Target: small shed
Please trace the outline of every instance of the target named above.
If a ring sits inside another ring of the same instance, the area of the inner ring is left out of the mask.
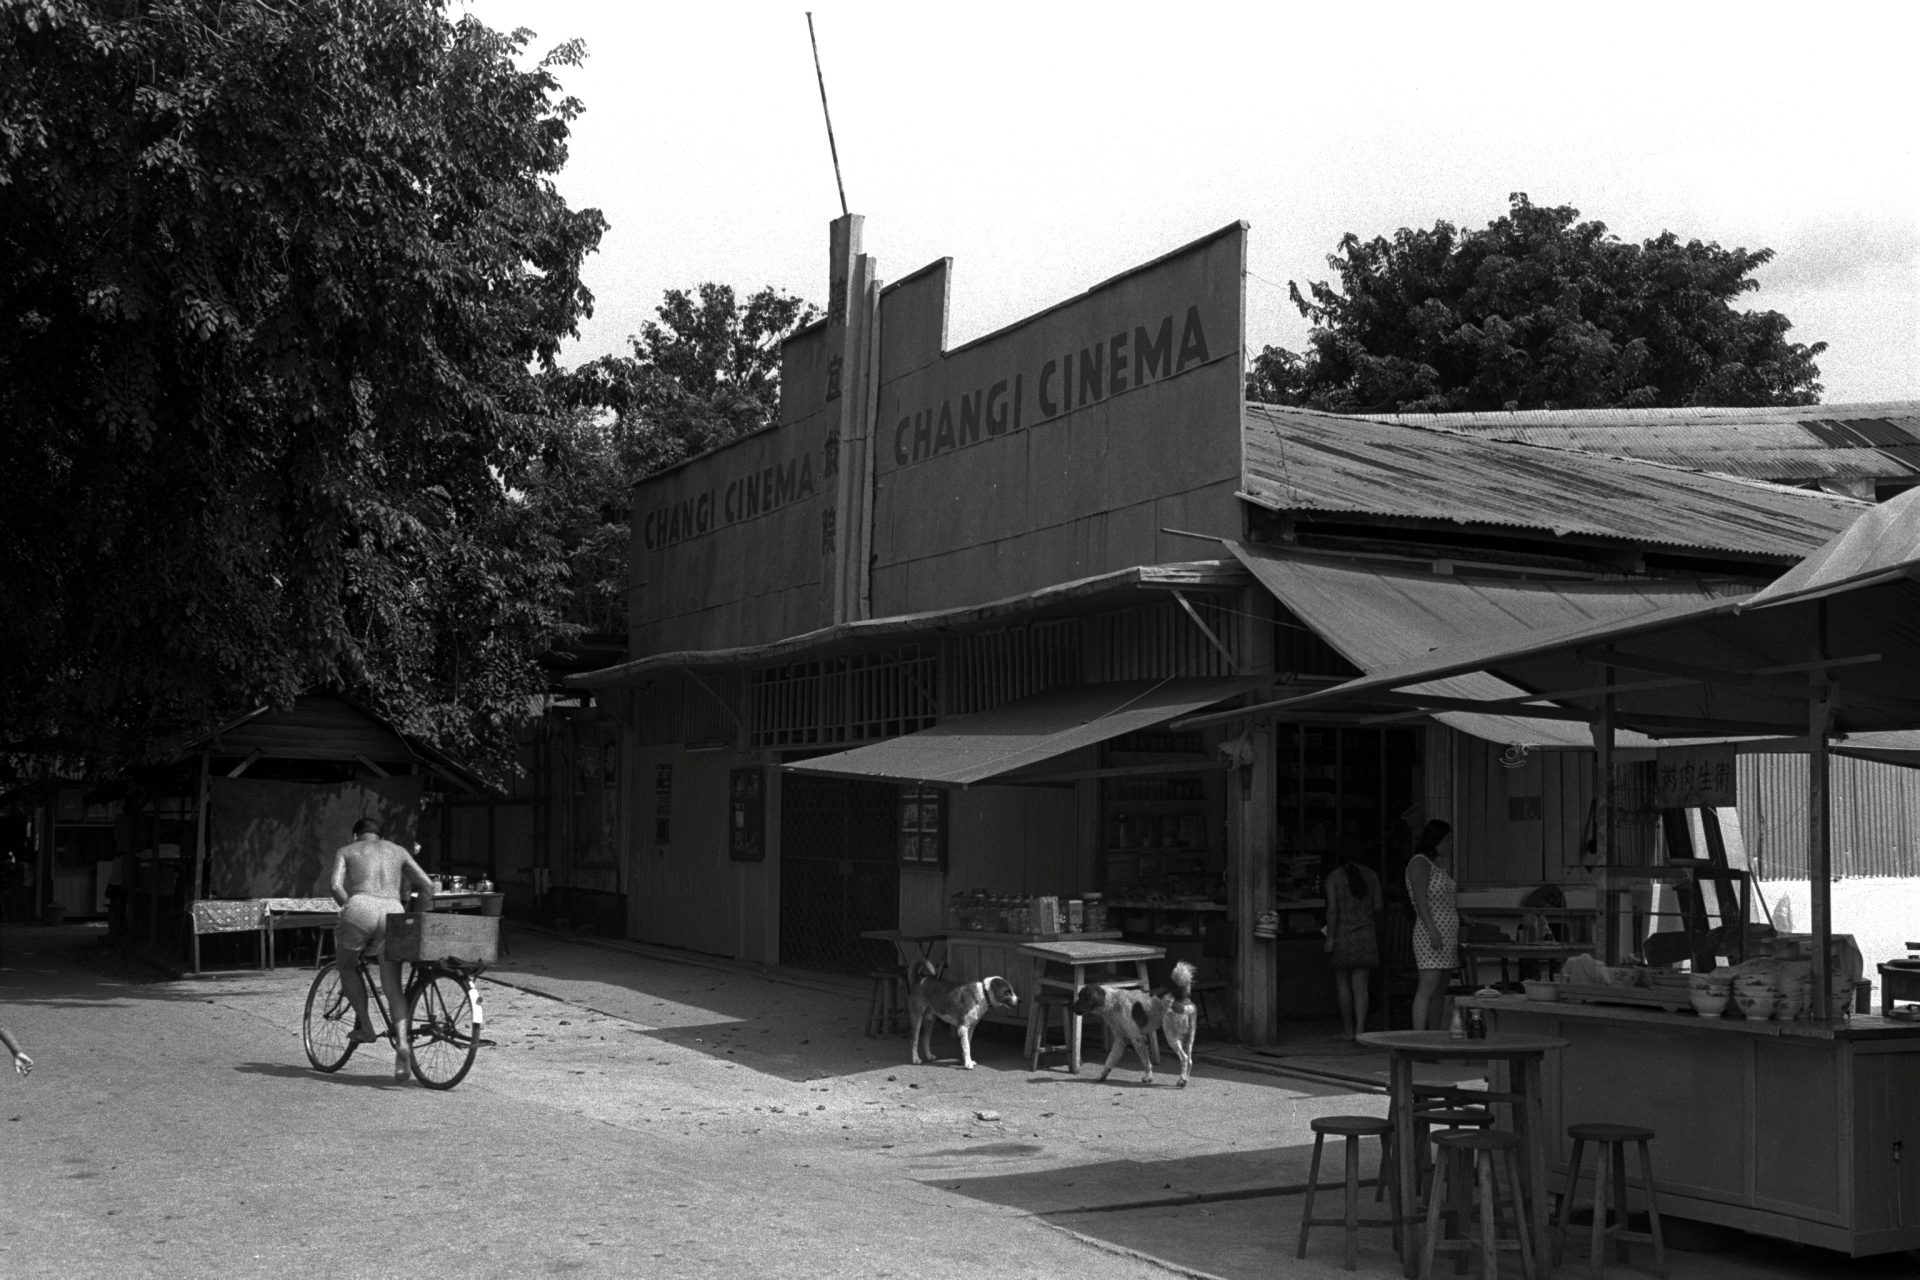
[[[388,838],[407,846],[426,841],[434,825],[422,819],[428,805],[456,795],[481,796],[491,789],[477,775],[348,696],[312,690],[284,709],[261,707],[186,745],[169,764],[130,789],[120,821],[121,924],[144,934],[146,941],[171,949],[199,933],[261,929],[268,903],[330,898],[325,880],[332,851],[350,839],[352,825],[363,816],[379,819]]]

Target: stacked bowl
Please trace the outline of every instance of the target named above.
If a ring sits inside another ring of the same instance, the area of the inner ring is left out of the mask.
[[[1781,990],[1773,973],[1747,973],[1734,978],[1732,985],[1733,1002],[1747,1019],[1764,1021],[1772,1018],[1781,1002]]]
[[[1696,1013],[1703,1017],[1722,1017],[1732,995],[1732,976],[1722,973],[1699,973],[1689,976],[1689,1000]]]

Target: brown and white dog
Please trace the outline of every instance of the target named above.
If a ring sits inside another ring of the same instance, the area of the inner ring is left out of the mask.
[[[1093,984],[1081,985],[1071,1001],[1072,1011],[1083,1016],[1098,1016],[1108,1029],[1111,1047],[1098,1080],[1105,1081],[1129,1045],[1143,1064],[1145,1084],[1151,1085],[1158,1056],[1155,1034],[1163,1036],[1180,1061],[1180,1088],[1189,1082],[1198,1011],[1190,993],[1195,966],[1182,960],[1172,970],[1169,989],[1158,992]]]
[[[1010,983],[997,976],[961,983],[941,979],[932,963],[923,959],[915,967],[909,998],[912,1045],[909,1062],[916,1065],[933,1058],[931,1042],[936,1019],[954,1025],[964,1069],[972,1069],[971,1038],[973,1028],[990,1008],[1017,1009],[1019,1000]]]

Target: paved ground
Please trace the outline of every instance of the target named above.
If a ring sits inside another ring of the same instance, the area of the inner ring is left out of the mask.
[[[1303,1036],[1274,1055],[1209,1051],[1189,1089],[1143,1088],[1130,1065],[1103,1085],[1055,1066],[1029,1073],[1011,1029],[979,1039],[973,1073],[951,1059],[909,1067],[904,1038],[866,1039],[863,986],[519,930],[485,988],[493,1046],[460,1088],[446,1095],[388,1084],[380,1055],[364,1052],[335,1077],[311,1072],[297,1042],[306,972],[237,969],[161,982],[115,961],[95,928],[0,929],[0,1016],[23,1036],[40,1065],[29,1080],[1,1079],[0,1256],[7,1275],[283,1275],[352,1239],[379,1242],[380,1252],[347,1274],[767,1276],[1293,1276],[1341,1276],[1337,1232],[1316,1233],[1307,1261],[1291,1258],[1314,1115],[1384,1112],[1384,1096],[1362,1084],[1385,1063]],[[1671,1269],[1679,1277],[1913,1275],[1913,1258],[1853,1261],[1724,1233],[1696,1232]],[[1398,1273],[1383,1232],[1365,1236],[1361,1274]]]

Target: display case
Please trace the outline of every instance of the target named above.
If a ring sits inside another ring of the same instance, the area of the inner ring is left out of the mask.
[[[1100,881],[1109,899],[1136,901],[1209,900],[1217,895],[1225,867],[1224,815],[1225,771],[1210,760],[1198,735],[1151,731],[1118,738],[1104,747],[1101,787]]]

